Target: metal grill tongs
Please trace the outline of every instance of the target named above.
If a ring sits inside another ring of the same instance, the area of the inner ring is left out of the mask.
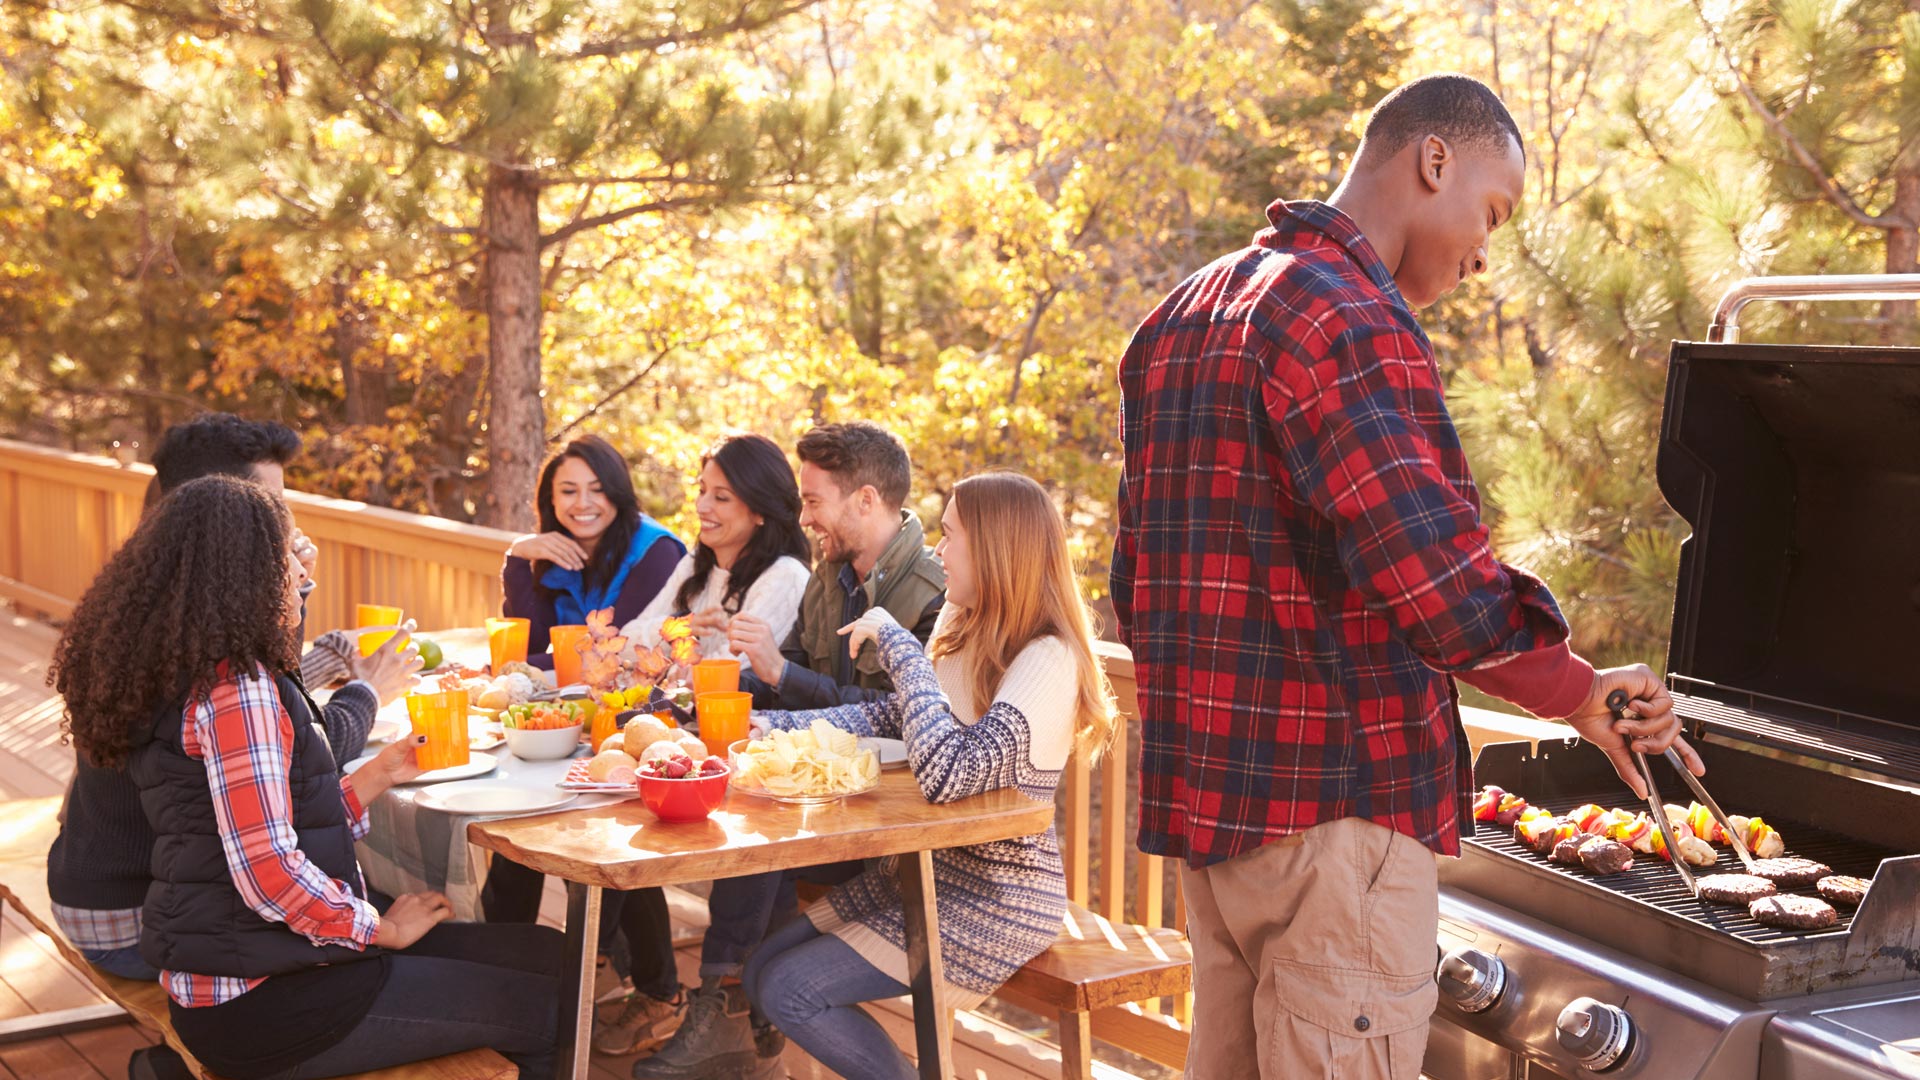
[[[1698,886],[1691,869],[1684,861],[1653,772],[1645,755],[1636,749],[1633,755],[1646,786],[1649,814],[1660,833],[1671,863],[1691,896],[1698,896]],[[1736,854],[1749,873],[1754,871],[1754,860],[1740,831],[1735,828],[1717,802],[1689,770],[1676,751],[1669,747],[1664,753],[1665,758],[1727,835]],[[1625,690],[1615,690],[1606,699],[1607,707],[1617,719],[1633,719],[1628,709],[1631,699]]]

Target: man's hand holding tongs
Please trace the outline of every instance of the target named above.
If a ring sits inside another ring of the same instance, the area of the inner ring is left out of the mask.
[[[1643,800],[1647,795],[1646,787],[1632,753],[1659,754],[1671,747],[1695,776],[1704,776],[1706,767],[1696,752],[1681,736],[1682,722],[1673,710],[1673,702],[1663,682],[1645,665],[1637,664],[1597,671],[1590,693],[1578,711],[1565,719],[1584,739],[1607,754],[1620,778]],[[1608,705],[1609,696],[1624,690],[1628,698],[1627,717],[1618,717]]]

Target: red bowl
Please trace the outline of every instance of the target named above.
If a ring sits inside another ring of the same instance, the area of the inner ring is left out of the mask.
[[[663,822],[690,822],[703,820],[724,801],[731,773],[731,766],[719,773],[675,779],[639,775],[636,780],[642,801]]]

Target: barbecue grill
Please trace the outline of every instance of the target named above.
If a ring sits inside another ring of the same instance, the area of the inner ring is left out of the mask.
[[[1604,1076],[1779,1078],[1920,1075],[1920,452],[1920,348],[1737,344],[1737,311],[1751,298],[1920,297],[1920,280],[1880,277],[1743,281],[1721,304],[1714,341],[1672,345],[1657,465],[1662,495],[1694,531],[1681,550],[1668,669],[1676,710],[1709,769],[1704,781],[1728,813],[1765,817],[1795,854],[1872,881],[1863,903],[1826,931],[1802,932],[1765,928],[1740,909],[1695,899],[1663,859],[1643,855],[1628,872],[1601,878],[1542,859],[1485,823],[1442,868],[1440,998],[1425,1068],[1435,1080]],[[1476,761],[1477,783],[1497,785],[1557,814],[1589,802],[1631,809],[1636,799],[1593,748],[1551,741],[1487,745]],[[1687,789],[1663,760],[1651,763],[1668,798]],[[1740,871],[1735,855],[1720,847],[1718,864],[1699,873]]]

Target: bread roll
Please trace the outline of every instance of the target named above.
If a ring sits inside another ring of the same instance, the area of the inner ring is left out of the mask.
[[[604,749],[588,762],[587,772],[589,779],[595,782],[630,783],[634,781],[637,764],[634,758],[618,749]]]
[[[643,763],[652,760],[689,756],[684,748],[675,740],[670,738],[652,743],[642,754],[639,760]]]
[[[682,730],[674,732],[673,737],[691,759],[697,764],[709,756],[706,746],[698,737],[686,731]]]
[[[673,732],[662,721],[650,715],[643,715],[631,719],[624,728],[622,738],[625,752],[638,760],[650,746],[663,740],[672,740]]]

